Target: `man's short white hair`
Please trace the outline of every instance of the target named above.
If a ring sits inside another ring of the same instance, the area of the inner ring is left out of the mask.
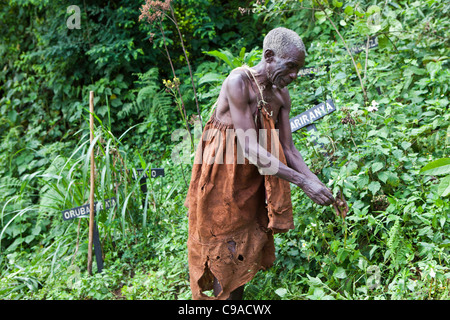
[[[302,40],[297,33],[292,30],[283,27],[279,27],[271,30],[265,37],[263,43],[263,52],[267,49],[271,49],[275,54],[276,56],[283,57],[287,55],[290,45],[296,46],[297,48],[305,53],[305,57],[307,55],[306,50],[304,44]]]

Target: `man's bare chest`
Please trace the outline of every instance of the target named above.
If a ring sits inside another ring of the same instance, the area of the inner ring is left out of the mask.
[[[257,94],[253,92],[249,94],[249,98],[245,105],[241,106],[244,108],[248,108],[252,117],[253,118],[257,113],[260,108],[265,108],[265,110],[271,117],[276,124],[280,111],[283,107],[283,103],[279,96],[271,92],[264,92],[261,99],[261,91],[258,96]],[[226,96],[220,94],[216,107],[216,117],[222,122],[228,124],[232,124],[233,120],[232,119],[231,112],[228,100]]]
[[[266,90],[250,95],[249,104],[251,107],[253,115],[259,108],[264,108],[266,112],[270,115],[274,122],[277,122],[280,111],[284,105],[280,96],[276,91],[272,90]]]

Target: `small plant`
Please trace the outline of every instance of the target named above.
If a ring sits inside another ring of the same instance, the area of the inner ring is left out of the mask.
[[[198,115],[201,122],[201,114],[191,67],[186,49],[184,45],[183,36],[181,32],[171,4],[172,0],[158,1],[146,0],[146,3],[140,8],[141,14],[139,17],[139,21],[146,19],[151,24],[157,23],[157,25],[163,37],[164,45],[168,60],[169,60],[173,74],[175,80],[177,77],[167,45],[162,20],[164,18],[168,18],[175,26],[179,36],[180,41],[189,71],[195,101]],[[186,126],[188,127],[186,111],[181,92],[178,85],[177,87],[180,100],[184,113],[184,117],[186,121]],[[167,14],[168,11],[171,15]]]

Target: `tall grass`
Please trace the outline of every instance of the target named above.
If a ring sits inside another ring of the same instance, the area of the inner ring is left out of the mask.
[[[2,275],[4,286],[0,282],[0,297],[17,298],[26,297],[44,286],[62,287],[68,291],[65,281],[69,275],[64,275],[65,271],[77,269],[82,274],[86,267],[88,215],[70,220],[64,221],[61,211],[87,204],[89,200],[90,178],[90,154],[93,149],[95,157],[95,201],[103,202],[114,197],[116,201],[116,206],[96,212],[95,217],[100,236],[106,268],[111,267],[115,260],[107,260],[112,256],[117,256],[117,252],[123,253],[137,243],[140,236],[158,233],[158,223],[170,210],[164,208],[166,202],[176,195],[179,185],[173,177],[169,185],[163,186],[163,177],[154,178],[141,179],[136,174],[136,169],[142,169],[147,173],[152,166],[136,151],[136,157],[131,160],[124,148],[126,135],[132,133],[137,126],[132,127],[118,137],[114,136],[108,126],[95,116],[95,137],[90,144],[88,130],[77,131],[78,142],[69,155],[56,154],[48,168],[23,177],[22,181],[14,181],[16,193],[5,201],[0,209],[0,264],[3,270]],[[20,201],[34,193],[37,201]],[[26,267],[22,258],[31,256],[33,261]],[[19,229],[25,221],[28,229]],[[31,276],[39,268],[39,276]],[[25,277],[22,273],[25,267],[28,271]],[[14,247],[14,240],[20,244]]]

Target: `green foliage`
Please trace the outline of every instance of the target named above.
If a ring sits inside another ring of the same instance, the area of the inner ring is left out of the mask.
[[[324,8],[317,2],[302,2],[300,6],[314,8],[315,23],[310,20],[311,11],[301,10],[297,13],[295,5],[280,1],[258,7],[261,13],[267,13],[267,19],[281,19],[285,14],[288,25],[295,26],[309,47],[306,66],[322,67],[314,77],[302,77],[290,90],[293,103],[292,110],[293,116],[327,99],[332,99],[337,107],[336,112],[317,123],[318,141],[325,146],[328,158],[311,140],[306,133],[298,132],[294,134],[295,143],[312,169],[335,192],[342,191],[351,207],[345,223],[334,217],[331,209],[316,206],[298,189],[292,189],[293,203],[298,212],[295,230],[277,238],[278,260],[273,275],[284,279],[274,285],[276,296],[285,299],[447,299],[449,291],[448,246],[449,217],[450,207],[442,197],[447,188],[446,176],[437,184],[436,173],[446,174],[445,159],[431,161],[443,157],[448,151],[448,85],[450,74],[441,67],[450,52],[443,45],[445,31],[435,21],[448,25],[443,15],[435,11],[448,12],[449,6],[436,2],[423,3],[419,2],[373,6],[362,3],[341,5],[337,1]],[[365,51],[365,42],[372,34],[378,37],[378,47]],[[362,44],[363,52],[353,55],[354,65],[344,44],[350,48]],[[356,68],[360,74],[370,103],[366,105]],[[379,24],[372,25],[374,14],[379,14]],[[343,36],[345,43],[337,36],[337,30]]]
[[[253,49],[251,52],[246,52],[246,48],[242,47],[239,53],[239,56],[235,57],[233,55],[230,51],[226,50],[222,50],[218,51],[217,50],[205,52],[204,53],[215,57],[225,62],[231,69],[231,70],[240,67],[244,65],[251,67],[255,65],[259,62],[261,58],[262,50]]]
[[[68,29],[65,22],[70,15],[63,1],[12,0],[0,3],[0,60],[3,66],[0,72],[0,298],[10,299],[190,299],[186,250],[187,220],[184,202],[190,175],[190,165],[173,164],[170,154],[178,145],[171,133],[189,123],[193,134],[197,110],[184,52],[191,62],[202,119],[207,122],[227,73],[243,64],[251,66],[260,60],[263,35],[274,26],[285,26],[299,32],[307,48],[306,67],[315,66],[321,70],[313,76],[301,77],[291,85],[292,117],[325,100],[332,98],[338,110],[318,122],[316,137],[326,150],[321,150],[303,130],[294,133],[294,141],[309,166],[335,194],[342,191],[351,209],[345,221],[335,216],[332,208],[317,206],[297,188],[292,189],[296,229],[276,236],[277,261],[271,270],[259,273],[244,289],[247,299],[449,299],[449,247],[450,222],[448,152],[450,145],[449,86],[449,4],[437,1],[359,2],[321,1],[203,1],[181,0],[172,2],[186,51],[180,45],[177,29],[169,19],[162,20],[168,47],[179,82],[180,97],[163,84],[163,79],[174,79],[160,32],[155,26],[137,22],[142,0],[73,2],[81,8],[81,29]],[[88,218],[63,221],[62,210],[87,203],[89,192],[89,153],[95,147],[96,179],[95,201],[116,197],[117,206],[96,214],[105,264],[103,272],[89,276],[86,271]],[[140,180],[133,179],[131,170],[165,167],[166,176],[144,181],[148,191],[143,193]],[[95,142],[89,143],[88,92],[95,91]],[[368,37],[377,36],[378,46],[365,52]],[[186,106],[186,119],[179,109],[181,97]],[[363,50],[355,54],[355,46]]]

